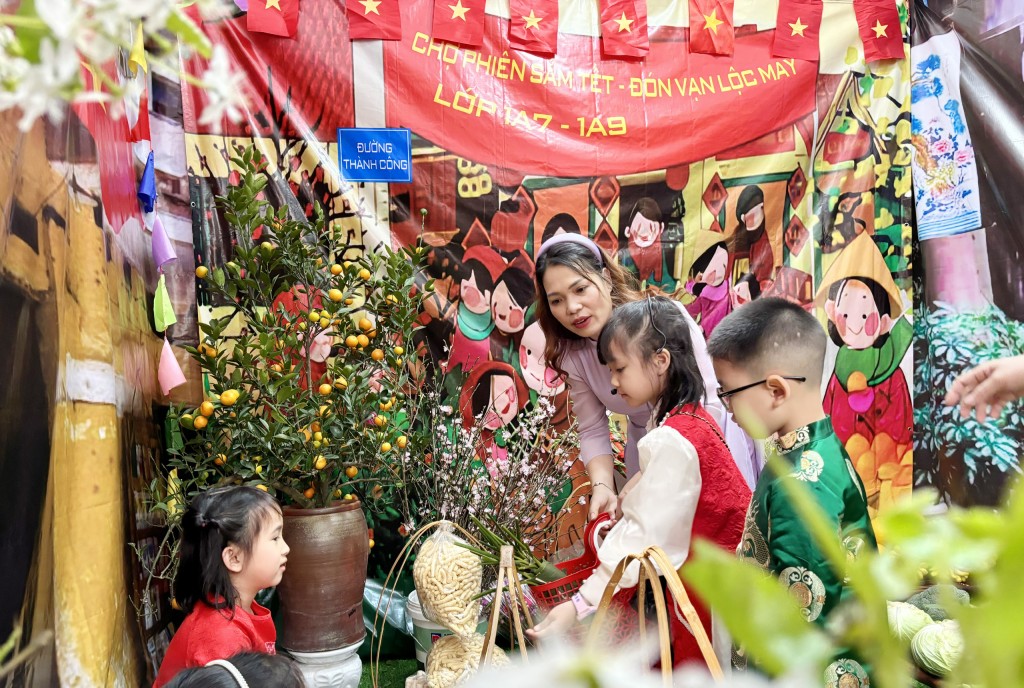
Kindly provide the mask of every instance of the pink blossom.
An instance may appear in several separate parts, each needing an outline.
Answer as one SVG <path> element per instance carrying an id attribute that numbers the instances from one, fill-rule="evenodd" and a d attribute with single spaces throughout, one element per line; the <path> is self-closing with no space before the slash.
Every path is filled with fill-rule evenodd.
<path id="1" fill-rule="evenodd" d="M 952 151 L 952 145 L 948 139 L 940 139 L 934 143 L 932 147 L 935 154 L 942 155 L 946 154 Z"/>

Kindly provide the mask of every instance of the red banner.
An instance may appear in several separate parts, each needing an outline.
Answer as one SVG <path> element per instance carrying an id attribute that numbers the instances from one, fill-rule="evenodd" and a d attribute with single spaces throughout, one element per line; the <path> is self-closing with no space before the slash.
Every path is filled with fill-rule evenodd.
<path id="1" fill-rule="evenodd" d="M 646 60 L 637 62 L 601 58 L 599 38 L 560 34 L 557 55 L 547 60 L 510 48 L 508 22 L 488 15 L 482 48 L 470 49 L 434 40 L 430 35 L 432 0 L 402 2 L 403 40 L 385 45 L 386 125 L 407 127 L 421 136 L 466 158 L 531 174 L 578 176 L 620 174 L 667 168 L 708 157 L 781 128 L 813 110 L 817 63 L 790 58 L 778 59 L 771 57 L 773 32 L 738 33 L 732 60 L 696 54 L 680 59 L 686 51 L 682 32 L 656 31 Z"/>

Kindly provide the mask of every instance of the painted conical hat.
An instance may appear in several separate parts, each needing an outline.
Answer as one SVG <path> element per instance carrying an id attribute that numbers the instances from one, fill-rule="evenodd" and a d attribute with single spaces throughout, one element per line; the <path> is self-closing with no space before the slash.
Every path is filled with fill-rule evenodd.
<path id="1" fill-rule="evenodd" d="M 830 287 L 841 279 L 862 277 L 871 279 L 883 287 L 889 297 L 890 305 L 890 318 L 897 319 L 903 311 L 903 303 L 900 292 L 894 281 L 881 253 L 869 234 L 863 233 L 854 239 L 842 250 L 825 275 L 817 293 L 815 301 L 818 305 L 823 305 L 827 299 Z"/>

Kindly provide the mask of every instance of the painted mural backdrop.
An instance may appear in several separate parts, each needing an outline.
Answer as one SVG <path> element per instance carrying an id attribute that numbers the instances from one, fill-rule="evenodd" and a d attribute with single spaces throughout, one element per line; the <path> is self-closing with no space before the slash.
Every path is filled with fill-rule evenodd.
<path id="1" fill-rule="evenodd" d="M 869 491 L 873 511 L 912 488 L 912 406 L 909 388 L 911 183 L 910 82 L 904 61 L 865 61 L 853 9 L 849 3 L 825 3 L 819 62 L 772 56 L 775 10 L 753 0 L 736 2 L 733 54 L 715 56 L 687 51 L 695 27 L 664 1 L 649 5 L 650 52 L 642 59 L 616 59 L 603 55 L 592 8 L 561 15 L 556 52 L 542 57 L 510 47 L 508 16 L 487 15 L 481 45 L 471 48 L 432 37 L 430 0 L 403 2 L 401 40 L 385 41 L 382 54 L 345 40 L 347 21 L 337 2 L 305 0 L 294 40 L 247 33 L 240 16 L 203 27 L 251 74 L 251 106 L 242 123 L 197 123 L 202 94 L 183 88 L 187 155 L 198 261 L 227 261 L 232 241 L 211 202 L 233 178 L 227 159 L 233 147 L 256 141 L 271 162 L 269 198 L 305 216 L 318 200 L 355 253 L 385 241 L 427 246 L 437 292 L 423 305 L 423 343 L 442 370 L 502 381 L 491 389 L 512 389 L 520 408 L 541 396 L 554 398 L 562 418 L 567 417 L 567 390 L 542 361 L 543 336 L 535 319 L 534 255 L 544 238 L 566 231 L 589 235 L 645 283 L 682 299 L 707 335 L 732 308 L 763 295 L 787 297 L 819 315 L 832 337 L 824 399 Z M 348 183 L 338 169 L 335 128 L 354 125 L 408 127 L 413 133 L 413 182 L 389 185 Z M 326 101 L 319 74 L 340 80 Z M 185 65 L 196 73 L 204 67 L 198 57 Z M 480 394 L 481 412 L 495 400 Z M 906 7 L 899 15 L 906 34 Z"/>

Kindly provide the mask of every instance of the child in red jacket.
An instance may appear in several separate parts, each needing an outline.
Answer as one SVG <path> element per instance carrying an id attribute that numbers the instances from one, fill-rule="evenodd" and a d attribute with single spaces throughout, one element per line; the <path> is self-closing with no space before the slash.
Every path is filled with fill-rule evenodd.
<path id="1" fill-rule="evenodd" d="M 253 487 L 233 486 L 213 489 L 196 497 L 183 517 L 180 565 L 175 582 L 176 596 L 188 615 L 172 639 L 153 688 L 161 688 L 182 669 L 203 666 L 215 659 L 225 659 L 245 650 L 274 654 L 276 650 L 276 631 L 269 611 L 254 601 L 259 590 L 278 585 L 284 572 L 289 549 L 282 536 L 283 521 L 280 507 L 270 495 Z"/>

